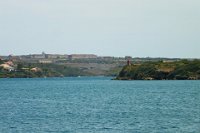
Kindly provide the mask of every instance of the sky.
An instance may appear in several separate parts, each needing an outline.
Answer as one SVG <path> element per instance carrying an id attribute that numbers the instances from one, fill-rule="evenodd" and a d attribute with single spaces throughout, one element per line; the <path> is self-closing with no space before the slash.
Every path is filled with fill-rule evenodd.
<path id="1" fill-rule="evenodd" d="M 100 56 L 127 56 L 127 55 L 135 57 L 160 57 L 195 58 L 200 58 L 200 0 L 0 0 L 0 55 L 7 55 L 11 54 L 18 55 L 40 53 L 43 51 L 47 53 L 70 54 L 96 54 Z"/>

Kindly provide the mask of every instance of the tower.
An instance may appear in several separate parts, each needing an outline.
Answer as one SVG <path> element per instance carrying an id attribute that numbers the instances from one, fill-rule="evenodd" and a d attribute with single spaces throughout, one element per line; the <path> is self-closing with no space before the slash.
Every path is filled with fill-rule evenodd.
<path id="1" fill-rule="evenodd" d="M 130 66 L 131 64 L 130 60 L 128 58 L 127 63 L 127 65 Z"/>

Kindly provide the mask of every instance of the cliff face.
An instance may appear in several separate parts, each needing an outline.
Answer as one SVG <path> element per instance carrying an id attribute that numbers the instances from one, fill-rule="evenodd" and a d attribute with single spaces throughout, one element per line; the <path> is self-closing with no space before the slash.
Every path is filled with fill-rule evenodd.
<path id="1" fill-rule="evenodd" d="M 200 79 L 200 61 L 198 60 L 191 61 L 183 60 L 184 61 L 174 62 L 155 62 L 153 63 L 151 62 L 138 65 L 130 65 L 124 66 L 124 67 L 120 72 L 116 79 L 121 80 L 196 80 Z"/>

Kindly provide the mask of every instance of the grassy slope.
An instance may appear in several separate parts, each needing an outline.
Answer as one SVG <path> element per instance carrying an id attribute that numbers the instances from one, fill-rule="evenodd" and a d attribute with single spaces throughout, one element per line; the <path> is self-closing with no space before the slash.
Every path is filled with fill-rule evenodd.
<path id="1" fill-rule="evenodd" d="M 117 65 L 109 64 L 102 64 L 92 63 L 94 64 L 88 63 L 83 63 L 63 64 L 50 64 L 30 63 L 25 63 L 19 62 L 21 63 L 15 63 L 16 65 L 15 67 L 16 71 L 9 72 L 1 68 L 0 69 L 0 78 L 8 78 L 6 77 L 13 78 L 24 78 L 31 77 L 29 78 L 38 77 L 63 77 L 82 76 L 96 76 L 100 75 L 111 76 L 115 75 L 116 76 L 119 72 L 121 68 L 120 69 L 115 67 Z M 35 72 L 31 71 L 31 68 L 35 68 L 33 67 L 37 67 L 41 69 L 41 71 Z M 3 62 L 0 63 L 3 64 Z"/>
<path id="2" fill-rule="evenodd" d="M 125 79 L 133 80 L 137 80 L 154 79 L 159 80 L 170 79 L 200 79 L 200 61 L 198 60 L 192 61 L 182 60 L 184 61 L 174 62 L 166 62 L 168 63 L 160 62 L 147 62 L 140 65 L 135 65 L 125 66 L 121 71 L 117 77 L 117 79 L 122 79 L 127 80 Z"/>

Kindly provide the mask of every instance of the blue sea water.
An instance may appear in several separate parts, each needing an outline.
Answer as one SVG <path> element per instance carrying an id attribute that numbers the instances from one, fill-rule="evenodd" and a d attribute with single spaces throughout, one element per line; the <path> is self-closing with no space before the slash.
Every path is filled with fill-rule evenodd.
<path id="1" fill-rule="evenodd" d="M 121 81 L 109 80 L 112 78 L 98 77 L 82 77 L 80 78 L 67 78 L 25 79 L 0 79 L 0 133 L 200 133 L 200 81 Z"/>

